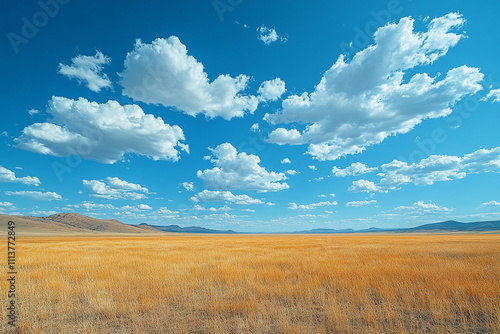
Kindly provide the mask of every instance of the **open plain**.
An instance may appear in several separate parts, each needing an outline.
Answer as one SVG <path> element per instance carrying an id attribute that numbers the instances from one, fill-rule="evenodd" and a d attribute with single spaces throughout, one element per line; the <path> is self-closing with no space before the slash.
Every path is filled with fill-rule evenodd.
<path id="1" fill-rule="evenodd" d="M 118 236 L 102 236 L 20 237 L 17 242 L 18 271 L 17 292 L 19 328 L 23 333 L 500 333 L 500 234 L 435 234 L 429 235 L 365 234 L 361 235 L 252 235 L 224 236 L 216 235 Z M 1 311 L 1 332 L 8 332 L 5 307 Z M 8 282 L 1 279 L 0 290 L 6 292 Z M 3 293 L 0 299 L 3 306 L 8 301 Z"/>

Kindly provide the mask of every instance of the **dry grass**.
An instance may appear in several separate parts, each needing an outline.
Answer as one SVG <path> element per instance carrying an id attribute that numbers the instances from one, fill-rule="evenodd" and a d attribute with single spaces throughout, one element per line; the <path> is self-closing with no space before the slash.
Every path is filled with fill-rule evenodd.
<path id="1" fill-rule="evenodd" d="M 500 235 L 457 235 L 332 235 L 310 236 L 224 236 L 96 237 L 25 238 L 17 242 L 19 324 L 24 333 L 34 333 L 500 333 Z M 1 307 L 0 331 L 7 331 L 6 308 Z M 0 282 L 0 291 L 7 291 L 7 282 L 3 278 Z M 1 305 L 7 305 L 6 293 L 1 292 Z"/>

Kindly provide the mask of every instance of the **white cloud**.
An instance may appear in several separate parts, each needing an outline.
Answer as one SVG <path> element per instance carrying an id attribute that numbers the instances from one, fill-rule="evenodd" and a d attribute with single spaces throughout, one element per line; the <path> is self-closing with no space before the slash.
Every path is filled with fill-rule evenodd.
<path id="1" fill-rule="evenodd" d="M 348 207 L 359 207 L 367 205 L 375 204 L 378 202 L 375 200 L 364 200 L 360 201 L 351 201 L 346 203 L 345 206 Z"/>
<path id="2" fill-rule="evenodd" d="M 116 177 L 109 177 L 104 180 L 84 180 L 82 181 L 84 188 L 90 192 L 90 196 L 114 200 L 119 199 L 123 199 L 138 200 L 147 198 L 143 193 L 149 193 L 148 189 L 138 184 L 131 183 L 120 179 Z"/>
<path id="3" fill-rule="evenodd" d="M 54 192 L 49 192 L 29 191 L 5 191 L 6 195 L 10 196 L 14 195 L 21 196 L 30 200 L 39 201 L 43 201 L 62 200 L 62 196 Z"/>
<path id="4" fill-rule="evenodd" d="M 276 79 L 265 81 L 263 82 L 258 89 L 259 99 L 263 101 L 276 101 L 284 94 L 286 90 L 285 86 L 285 82 L 279 78 L 274 78 Z"/>
<path id="5" fill-rule="evenodd" d="M 249 212 L 256 212 L 256 210 L 247 208 L 243 209 L 240 211 Z"/>
<path id="6" fill-rule="evenodd" d="M 40 111 L 36 109 L 29 109 L 28 112 L 30 116 L 33 116 L 40 113 Z"/>
<path id="7" fill-rule="evenodd" d="M 152 210 L 152 207 L 146 204 L 140 204 L 136 206 L 133 206 L 127 205 L 120 208 L 123 211 L 136 212 Z"/>
<path id="8" fill-rule="evenodd" d="M 212 212 L 223 211 L 229 211 L 233 210 L 233 209 L 226 205 L 223 206 L 219 208 L 212 207 L 206 208 L 198 204 L 195 204 L 193 207 L 194 210 L 199 211 L 208 211 Z"/>
<path id="9" fill-rule="evenodd" d="M 492 172 L 500 173 L 500 147 L 489 149 L 479 149 L 462 157 L 443 155 L 433 155 L 416 163 L 409 164 L 396 160 L 381 166 L 382 173 L 376 174 L 382 178 L 377 186 L 387 189 L 395 189 L 400 186 L 405 184 L 412 183 L 419 186 L 427 185 L 431 185 L 436 182 L 440 182 L 463 178 L 468 174 L 472 174 Z"/>
<path id="10" fill-rule="evenodd" d="M 316 169 L 318 168 L 314 165 L 308 165 L 308 168 L 314 171 L 318 170 Z"/>
<path id="11" fill-rule="evenodd" d="M 203 191 L 190 198 L 191 201 L 196 202 L 218 202 L 223 201 L 233 203 L 240 205 L 263 204 L 268 204 L 259 199 L 256 199 L 244 194 L 242 195 L 235 195 L 228 191 L 217 191 L 203 190 Z"/>
<path id="12" fill-rule="evenodd" d="M 192 191 L 194 190 L 194 186 L 193 182 L 183 182 L 179 184 L 183 187 L 184 187 L 184 189 L 188 191 Z"/>
<path id="13" fill-rule="evenodd" d="M 500 89 L 491 89 L 486 96 L 481 99 L 482 101 L 486 101 L 491 99 L 493 103 L 494 102 L 500 102 Z"/>
<path id="14" fill-rule="evenodd" d="M 286 169 L 285 174 L 291 175 L 295 175 L 300 174 L 300 172 L 295 170 L 287 170 Z"/>
<path id="15" fill-rule="evenodd" d="M 58 212 L 51 210 L 45 211 L 47 210 L 39 210 L 35 211 L 31 211 L 30 214 L 30 215 L 35 216 L 40 216 L 45 217 L 57 214 Z"/>
<path id="16" fill-rule="evenodd" d="M 61 97 L 53 97 L 49 102 L 47 111 L 52 117 L 49 123 L 36 123 L 25 128 L 21 136 L 15 139 L 16 147 L 36 153 L 45 154 L 61 157 L 76 155 L 103 163 L 111 164 L 122 158 L 126 153 L 148 156 L 155 160 L 171 160 L 176 161 L 180 158 L 178 149 L 188 151 L 188 146 L 182 143 L 184 136 L 182 129 L 178 126 L 165 124 L 162 118 L 147 114 L 137 105 L 120 105 L 116 100 L 101 104 L 81 98 L 74 100 Z"/>
<path id="17" fill-rule="evenodd" d="M 346 169 L 341 169 L 335 166 L 333 167 L 332 172 L 336 178 L 337 177 L 356 176 L 358 175 L 370 173 L 378 169 L 376 168 L 378 167 L 372 167 L 374 168 L 369 167 L 362 163 L 358 162 L 354 163 L 353 162 L 350 166 L 345 168 Z"/>
<path id="18" fill-rule="evenodd" d="M 307 153 L 319 160 L 335 160 L 343 156 L 360 153 L 368 147 L 380 143 L 388 137 L 408 132 L 424 120 L 446 116 L 452 112 L 451 108 L 465 96 L 474 94 L 483 88 L 479 83 L 485 77 L 478 69 L 463 66 L 452 69 L 439 81 L 425 73 L 416 73 L 407 80 L 405 78 L 407 71 L 431 64 L 440 57 L 446 54 L 449 48 L 454 46 L 465 36 L 449 31 L 461 28 L 465 22 L 460 14 L 451 13 L 431 21 L 426 32 L 413 32 L 414 20 L 410 17 L 403 18 L 397 23 L 390 23 L 378 29 L 374 36 L 374 44 L 355 54 L 350 62 L 342 55 L 323 76 L 313 92 L 290 96 L 283 101 L 281 110 L 273 114 L 266 114 L 264 119 L 272 124 L 301 124 L 305 126 L 303 130 L 278 128 L 269 134 L 268 140 L 280 145 L 287 144 L 294 145 L 309 144 Z"/>
<path id="19" fill-rule="evenodd" d="M 118 208 L 111 204 L 102 204 L 96 203 L 89 201 L 83 201 L 82 203 L 78 204 L 71 205 L 71 204 L 67 205 L 62 209 L 70 211 L 77 209 L 82 209 L 87 211 L 94 210 L 117 210 Z"/>
<path id="20" fill-rule="evenodd" d="M 160 208 L 153 213 L 156 215 L 165 218 L 172 218 L 177 216 L 179 212 L 177 211 L 173 211 L 169 209 L 166 207 L 162 207 Z"/>
<path id="21" fill-rule="evenodd" d="M 422 201 L 417 201 L 419 202 L 415 202 L 412 206 L 403 206 L 395 207 L 394 210 L 396 211 L 400 211 L 404 212 L 408 214 L 432 214 L 439 213 L 450 212 L 454 210 L 453 208 L 441 207 L 433 203 L 425 203 Z"/>
<path id="22" fill-rule="evenodd" d="M 263 167 L 259 166 L 260 158 L 254 154 L 239 153 L 230 143 L 223 143 L 215 148 L 211 149 L 212 155 L 211 161 L 216 167 L 197 172 L 197 176 L 204 181 L 205 186 L 215 190 L 254 190 L 260 192 L 273 192 L 288 189 L 289 185 L 283 181 L 287 178 L 284 173 L 269 172 Z"/>
<path id="23" fill-rule="evenodd" d="M 285 158 L 279 162 L 282 164 L 290 164 L 291 162 L 289 158 Z"/>
<path id="24" fill-rule="evenodd" d="M 485 202 L 480 205 L 482 206 L 500 206 L 500 202 L 493 200 L 491 201 Z"/>
<path id="25" fill-rule="evenodd" d="M 16 208 L 12 203 L 8 202 L 0 202 L 0 213 L 4 213 L 6 209 L 7 210 L 16 210 Z"/>
<path id="26" fill-rule="evenodd" d="M 432 155 L 427 158 L 423 159 L 419 162 L 410 164 L 397 160 L 384 164 L 380 166 L 381 172 L 376 175 L 381 178 L 378 183 L 362 179 L 353 182 L 347 190 L 351 192 L 386 192 L 399 189 L 402 185 L 411 184 L 419 186 L 433 185 L 436 182 L 441 182 L 461 179 L 465 178 L 467 174 L 492 173 L 500 173 L 500 147 L 496 147 L 491 149 L 479 149 L 462 157 L 443 155 Z"/>
<path id="27" fill-rule="evenodd" d="M 100 51 L 96 51 L 96 56 L 87 56 L 79 55 L 76 57 L 72 58 L 72 64 L 70 65 L 59 64 L 59 72 L 71 79 L 72 78 L 76 79 L 80 82 L 85 82 L 87 87 L 94 92 L 98 92 L 103 88 L 111 88 L 112 84 L 106 74 L 101 74 L 103 66 L 110 63 L 110 58 L 103 55 Z"/>
<path id="28" fill-rule="evenodd" d="M 208 118 L 221 117 L 228 120 L 234 117 L 242 117 L 246 112 L 253 113 L 258 105 L 258 97 L 251 95 L 246 95 L 242 93 L 247 87 L 249 77 L 242 74 L 234 78 L 228 75 L 219 75 L 214 81 L 210 82 L 202 64 L 189 54 L 187 49 L 176 36 L 172 36 L 167 39 L 158 38 L 150 44 L 145 44 L 137 40 L 133 51 L 128 53 L 124 63 L 125 70 L 120 73 L 123 90 L 123 94 L 136 100 L 152 104 L 160 104 L 167 107 L 173 107 L 189 115 L 194 116 L 201 113 Z"/>
<path id="29" fill-rule="evenodd" d="M 354 181 L 353 181 L 351 186 L 347 189 L 347 191 L 352 192 L 383 192 L 383 190 L 379 189 L 375 184 L 374 182 L 362 179 Z"/>
<path id="30" fill-rule="evenodd" d="M 252 132 L 256 132 L 257 133 L 261 131 L 259 127 L 259 124 L 258 123 L 254 123 L 250 128 L 250 129 Z"/>
<path id="31" fill-rule="evenodd" d="M 6 182 L 20 183 L 28 185 L 32 185 L 39 186 L 41 182 L 40 181 L 37 177 L 33 177 L 29 176 L 25 177 L 16 177 L 15 173 L 4 167 L 0 165 L 0 183 L 8 183 Z"/>
<path id="32" fill-rule="evenodd" d="M 328 201 L 322 201 L 324 202 L 313 203 L 305 205 L 297 205 L 296 203 L 292 202 L 288 204 L 288 209 L 295 210 L 299 209 L 300 210 L 311 210 L 315 209 L 319 207 L 330 206 L 335 206 L 339 204 L 335 201 L 332 202 Z"/>
<path id="33" fill-rule="evenodd" d="M 269 28 L 264 25 L 260 26 L 262 27 L 257 28 L 257 32 L 259 33 L 257 38 L 263 42 L 267 45 L 268 45 L 279 40 L 285 42 L 286 42 L 286 38 L 281 36 L 276 32 L 275 28 Z"/>

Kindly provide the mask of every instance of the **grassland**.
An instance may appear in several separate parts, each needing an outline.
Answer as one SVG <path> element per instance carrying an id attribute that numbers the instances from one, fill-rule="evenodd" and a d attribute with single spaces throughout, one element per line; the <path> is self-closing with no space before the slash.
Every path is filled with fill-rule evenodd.
<path id="1" fill-rule="evenodd" d="M 345 333 L 500 333 L 500 235 L 364 235 L 274 236 L 167 236 L 111 237 L 45 237 L 21 238 L 17 243 L 19 325 L 23 333 Z M 2 306 L 0 332 L 7 332 L 6 309 Z M 7 280 L 1 279 L 0 291 L 7 291 Z M 6 293 L 1 292 L 1 305 L 8 303 Z"/>

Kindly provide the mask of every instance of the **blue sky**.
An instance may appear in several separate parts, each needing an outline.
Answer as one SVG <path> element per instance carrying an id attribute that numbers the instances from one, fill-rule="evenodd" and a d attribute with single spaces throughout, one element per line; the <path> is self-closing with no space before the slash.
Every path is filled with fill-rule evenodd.
<path id="1" fill-rule="evenodd" d="M 484 1 L 481 7 L 467 1 L 344 1 L 253 1 L 235 0 L 163 2 L 44 0 L 30 3 L 1 3 L 1 93 L 3 104 L 0 127 L 0 213 L 45 216 L 58 212 L 75 212 L 105 219 L 115 218 L 127 223 L 173 224 L 243 231 L 292 231 L 320 228 L 404 227 L 450 219 L 472 221 L 500 219 L 500 62 L 500 28 L 495 24 L 500 2 Z"/>

